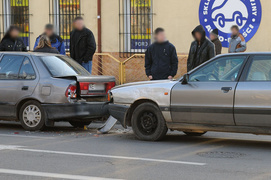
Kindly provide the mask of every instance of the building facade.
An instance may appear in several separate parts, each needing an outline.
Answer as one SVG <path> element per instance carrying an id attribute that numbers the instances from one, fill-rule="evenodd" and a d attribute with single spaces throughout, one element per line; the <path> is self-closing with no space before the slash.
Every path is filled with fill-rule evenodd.
<path id="1" fill-rule="evenodd" d="M 98 52 L 108 53 L 117 59 L 122 61 L 130 57 L 134 54 L 139 54 L 144 53 L 147 47 L 151 44 L 153 39 L 152 33 L 156 27 L 163 27 L 166 31 L 168 40 L 175 45 L 179 55 L 187 55 L 189 50 L 192 39 L 191 32 L 197 25 L 202 24 L 205 28 L 207 33 L 217 26 L 220 31 L 224 35 L 220 37 L 224 47 L 222 52 L 226 54 L 227 48 L 228 32 L 230 25 L 237 23 L 248 40 L 247 47 L 247 51 L 271 51 L 271 37 L 269 34 L 271 31 L 271 11 L 269 11 L 271 4 L 271 0 L 0 0 L 0 38 L 11 24 L 18 25 L 22 31 L 22 36 L 29 49 L 32 51 L 36 37 L 42 33 L 45 24 L 50 23 L 55 24 L 56 30 L 65 41 L 67 51 L 69 48 L 69 34 L 72 28 L 72 21 L 75 16 L 82 16 L 85 20 L 86 26 L 93 31 L 100 51 Z M 140 69 L 142 79 L 145 78 L 144 71 L 143 57 L 138 57 L 139 61 L 135 60 L 133 64 L 125 66 Z M 179 67 L 180 71 L 179 75 L 185 73 L 185 59 L 181 59 Z M 101 58 L 99 55 L 97 64 L 101 66 Z M 107 65 L 103 56 L 103 68 Z M 109 63 L 108 67 L 114 66 Z"/>
<path id="2" fill-rule="evenodd" d="M 22 30 L 25 43 L 32 49 L 36 37 L 41 34 L 46 23 L 54 23 L 58 32 L 66 42 L 68 50 L 69 44 L 69 34 L 71 30 L 71 23 L 73 18 L 79 15 L 83 16 L 87 25 L 94 33 L 97 40 L 98 36 L 98 23 L 97 19 L 101 18 L 101 48 L 103 52 L 118 53 L 140 53 L 144 52 L 147 46 L 151 43 L 153 30 L 157 27 L 163 27 L 167 32 L 169 40 L 176 46 L 178 53 L 188 54 L 190 43 L 192 41 L 191 32 L 196 25 L 200 24 L 199 13 L 200 4 L 205 0 L 136 0 L 1 0 L 0 7 L 1 20 L 0 27 L 1 37 L 10 24 L 18 25 Z M 248 43 L 248 51 L 270 51 L 271 48 L 269 32 L 271 32 L 271 13 L 269 9 L 271 6 L 271 0 L 259 0 L 261 4 L 262 14 L 260 25 L 258 30 Z M 99 1 L 101 2 L 101 16 L 97 15 Z M 246 0 L 251 4 L 256 0 Z M 227 52 L 227 48 L 223 48 L 223 52 Z M 227 0 L 236 2 L 242 0 Z"/>

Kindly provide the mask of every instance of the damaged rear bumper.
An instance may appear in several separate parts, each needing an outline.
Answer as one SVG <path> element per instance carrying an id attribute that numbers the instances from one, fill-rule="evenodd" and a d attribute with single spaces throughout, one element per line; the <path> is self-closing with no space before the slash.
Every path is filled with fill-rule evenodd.
<path id="1" fill-rule="evenodd" d="M 106 102 L 86 102 L 84 103 L 61 104 L 41 104 L 44 109 L 47 115 L 48 120 L 63 120 L 67 119 L 68 120 L 72 118 L 79 119 L 87 119 L 100 118 L 109 115 L 108 110 L 108 103 Z"/>

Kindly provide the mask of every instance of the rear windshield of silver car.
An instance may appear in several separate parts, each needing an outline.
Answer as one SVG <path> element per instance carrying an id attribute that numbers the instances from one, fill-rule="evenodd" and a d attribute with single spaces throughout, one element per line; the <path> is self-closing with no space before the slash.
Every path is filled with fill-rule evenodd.
<path id="1" fill-rule="evenodd" d="M 64 56 L 41 56 L 40 58 L 41 60 L 44 64 L 53 77 L 73 76 L 77 75 L 88 76 L 91 74 L 84 68 L 79 64 L 72 59 L 68 57 Z"/>

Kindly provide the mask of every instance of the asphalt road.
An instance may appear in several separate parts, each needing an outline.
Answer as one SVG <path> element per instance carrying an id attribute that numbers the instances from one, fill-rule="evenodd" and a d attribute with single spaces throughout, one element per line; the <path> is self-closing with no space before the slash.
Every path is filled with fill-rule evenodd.
<path id="1" fill-rule="evenodd" d="M 118 125 L 108 135 L 103 135 L 97 134 L 96 128 L 101 124 L 94 124 L 90 125 L 88 130 L 74 129 L 66 123 L 60 123 L 55 127 L 42 132 L 30 132 L 24 131 L 17 123 L 0 122 L 0 180 L 59 179 L 138 179 L 174 179 L 189 180 L 194 179 L 213 180 L 232 180 L 249 179 L 254 180 L 267 179 L 271 179 L 271 173 L 270 169 L 271 159 L 271 140 L 270 136 L 258 136 L 246 134 L 222 133 L 218 133 L 210 132 L 201 137 L 189 137 L 180 132 L 170 132 L 164 141 L 156 142 L 146 142 L 137 140 L 133 135 L 131 130 L 124 130 Z"/>

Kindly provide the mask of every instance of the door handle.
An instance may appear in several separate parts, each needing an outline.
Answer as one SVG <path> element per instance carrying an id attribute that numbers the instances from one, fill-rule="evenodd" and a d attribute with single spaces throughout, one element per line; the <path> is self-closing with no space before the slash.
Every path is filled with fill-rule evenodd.
<path id="1" fill-rule="evenodd" d="M 29 87 L 27 86 L 23 86 L 22 89 L 24 91 L 28 90 Z"/>
<path id="2" fill-rule="evenodd" d="M 228 93 L 231 89 L 232 91 L 232 87 L 222 87 L 221 89 L 224 93 Z"/>

